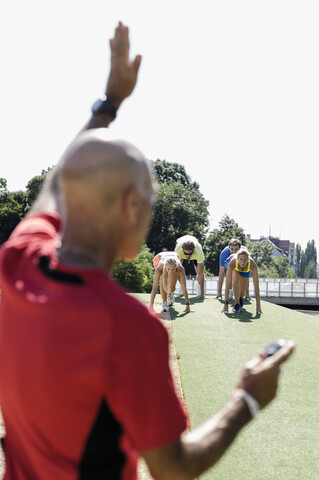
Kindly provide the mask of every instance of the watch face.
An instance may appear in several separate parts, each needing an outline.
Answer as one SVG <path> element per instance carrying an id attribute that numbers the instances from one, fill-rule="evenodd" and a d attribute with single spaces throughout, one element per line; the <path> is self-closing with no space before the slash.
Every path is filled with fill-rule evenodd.
<path id="1" fill-rule="evenodd" d="M 98 112 L 101 108 L 102 107 L 103 107 L 104 102 L 105 101 L 100 98 L 96 100 L 92 106 L 92 112 L 94 113 Z"/>
<path id="2" fill-rule="evenodd" d="M 117 110 L 109 99 L 104 95 L 103 96 L 96 100 L 93 105 L 92 108 L 92 113 L 95 114 L 102 113 L 106 113 L 110 115 L 114 118 L 116 117 L 116 112 Z"/>

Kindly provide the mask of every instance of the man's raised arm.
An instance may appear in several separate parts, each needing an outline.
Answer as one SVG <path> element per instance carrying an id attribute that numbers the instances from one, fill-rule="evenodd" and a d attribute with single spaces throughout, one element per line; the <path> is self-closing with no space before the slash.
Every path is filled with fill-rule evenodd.
<path id="1" fill-rule="evenodd" d="M 114 38 L 110 39 L 111 57 L 111 62 L 110 71 L 106 86 L 105 95 L 96 101 L 92 108 L 92 113 L 88 122 L 79 133 L 95 128 L 107 128 L 111 122 L 115 119 L 117 111 L 121 104 L 134 90 L 137 80 L 138 73 L 141 61 L 141 55 L 135 56 L 134 60 L 130 62 L 129 55 L 129 47 L 128 28 L 120 22 L 115 30 Z M 63 214 L 63 200 L 61 197 L 59 189 L 59 164 L 48 175 L 44 183 L 42 190 L 30 211 L 29 216 L 39 212 L 57 211 Z"/>
<path id="2" fill-rule="evenodd" d="M 111 57 L 111 66 L 104 96 L 96 101 L 92 108 L 92 115 L 90 119 L 83 129 L 84 130 L 94 128 L 107 127 L 115 119 L 116 113 L 122 102 L 131 95 L 135 87 L 138 73 L 141 61 L 141 56 L 137 55 L 132 62 L 129 57 L 129 47 L 128 28 L 120 22 L 115 31 L 114 38 L 110 39 Z"/>

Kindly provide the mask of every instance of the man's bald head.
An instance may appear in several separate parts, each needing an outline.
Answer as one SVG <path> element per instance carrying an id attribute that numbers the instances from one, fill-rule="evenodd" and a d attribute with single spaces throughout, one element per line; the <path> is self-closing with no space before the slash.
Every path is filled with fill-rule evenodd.
<path id="1" fill-rule="evenodd" d="M 62 247 L 68 244 L 68 249 L 79 247 L 91 252 L 100 259 L 100 263 L 108 268 L 113 261 L 120 256 L 124 258 L 131 258 L 137 254 L 147 232 L 150 217 L 151 205 L 155 189 L 151 164 L 136 147 L 127 142 L 119 140 L 109 140 L 109 133 L 104 129 L 91 130 L 80 135 L 70 146 L 61 160 L 55 173 L 58 193 L 58 208 L 63 220 L 63 232 Z"/>
<path id="2" fill-rule="evenodd" d="M 80 135 L 66 152 L 59 167 L 63 194 L 67 203 L 77 198 L 90 199 L 92 203 L 100 201 L 106 205 L 110 205 L 129 188 L 136 188 L 145 199 L 151 201 L 154 191 L 154 185 L 151 165 L 139 150 L 130 143 L 120 140 L 109 140 L 108 130 L 103 129 L 91 130 Z"/>

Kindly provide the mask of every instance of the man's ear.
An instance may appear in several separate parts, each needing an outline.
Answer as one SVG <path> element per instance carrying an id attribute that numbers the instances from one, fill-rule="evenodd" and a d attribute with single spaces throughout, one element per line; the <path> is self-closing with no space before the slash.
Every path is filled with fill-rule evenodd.
<path id="1" fill-rule="evenodd" d="M 140 193 L 136 187 L 130 187 L 125 193 L 123 199 L 123 210 L 124 216 L 127 222 L 132 225 L 136 224 L 138 221 L 141 200 Z"/>

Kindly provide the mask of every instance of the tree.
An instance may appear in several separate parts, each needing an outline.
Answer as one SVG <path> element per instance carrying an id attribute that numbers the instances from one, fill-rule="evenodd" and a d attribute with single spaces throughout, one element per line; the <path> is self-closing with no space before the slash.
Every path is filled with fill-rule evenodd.
<path id="1" fill-rule="evenodd" d="M 33 177 L 27 184 L 25 192 L 21 191 L 8 192 L 7 187 L 7 182 L 5 178 L 0 178 L 0 243 L 5 242 L 9 237 L 12 231 L 27 213 L 30 209 L 40 190 L 47 174 L 51 170 L 51 166 L 46 170 L 42 170 L 41 175 Z"/>
<path id="2" fill-rule="evenodd" d="M 275 257 L 272 255 L 273 249 L 272 245 L 266 240 L 258 242 L 252 242 L 247 245 L 250 252 L 251 256 L 255 261 L 258 267 L 259 276 L 263 277 L 278 278 L 292 278 L 295 276 L 291 270 L 288 257 Z"/>
<path id="3" fill-rule="evenodd" d="M 26 186 L 26 192 L 28 205 L 28 209 L 30 209 L 33 203 L 37 197 L 41 190 L 45 179 L 48 173 L 52 168 L 50 167 L 49 166 L 47 170 L 42 170 L 40 175 L 39 176 L 35 176 L 30 180 L 29 181 Z"/>
<path id="4" fill-rule="evenodd" d="M 154 163 L 153 161 L 154 170 L 157 182 L 161 183 L 172 182 L 176 182 L 181 183 L 186 186 L 192 184 L 190 176 L 186 172 L 185 168 L 182 164 L 168 162 L 164 160 L 157 159 Z"/>
<path id="5" fill-rule="evenodd" d="M 25 213 L 26 207 L 26 198 L 25 193 L 21 191 L 13 192 L 9 192 L 7 189 L 7 182 L 5 178 L 0 178 L 0 245 L 7 240 L 13 230 L 23 217 Z"/>
<path id="6" fill-rule="evenodd" d="M 258 242 L 249 242 L 247 246 L 252 257 L 255 261 L 258 267 L 258 272 L 260 277 L 264 277 L 275 278 L 279 277 L 277 269 L 275 263 L 273 255 L 272 257 L 273 248 L 270 243 L 265 240 Z"/>
<path id="7" fill-rule="evenodd" d="M 307 246 L 304 252 L 299 244 L 296 245 L 296 275 L 300 278 L 317 278 L 317 273 L 316 269 L 317 261 L 317 252 L 314 239 L 307 242 Z"/>
<path id="8" fill-rule="evenodd" d="M 208 202 L 199 190 L 199 186 L 196 182 L 192 182 L 190 178 L 186 173 L 184 167 L 176 163 L 170 163 L 158 160 L 154 164 L 154 169 L 159 187 L 147 241 L 147 245 L 151 251 L 157 252 L 162 251 L 164 247 L 169 250 L 174 250 L 177 238 L 186 234 L 194 235 L 200 243 L 204 243 L 209 221 Z"/>
<path id="9" fill-rule="evenodd" d="M 316 267 L 317 265 L 315 261 L 313 260 L 311 260 L 307 263 L 304 274 L 304 278 L 317 278 L 317 271 Z"/>
<path id="10" fill-rule="evenodd" d="M 317 253 L 314 240 L 312 240 L 307 242 L 307 246 L 305 251 L 306 255 L 306 260 L 308 264 L 312 260 L 316 262 L 317 260 Z"/>
<path id="11" fill-rule="evenodd" d="M 300 272 L 301 270 L 301 254 L 302 252 L 300 244 L 297 244 L 296 247 L 296 276 L 300 278 L 301 278 Z"/>
<path id="12" fill-rule="evenodd" d="M 279 278 L 294 278 L 294 275 L 289 264 L 289 260 L 288 257 L 276 257 L 272 260 L 274 260 L 274 265 L 277 271 L 277 273 L 276 277 Z"/>
<path id="13" fill-rule="evenodd" d="M 272 256 L 273 248 L 270 243 L 266 240 L 255 242 L 249 242 L 247 247 L 252 257 L 255 261 L 258 267 L 265 266 L 269 266 L 273 264 L 274 257 Z"/>
<path id="14" fill-rule="evenodd" d="M 219 223 L 219 229 L 215 229 L 208 237 L 205 243 L 204 249 L 205 255 L 205 267 L 207 272 L 213 275 L 218 275 L 219 271 L 219 257 L 222 250 L 228 245 L 231 238 L 235 238 L 240 239 L 241 243 L 245 245 L 245 237 L 244 230 L 239 226 L 237 222 L 226 214 L 225 214 Z"/>
<path id="15" fill-rule="evenodd" d="M 153 260 L 154 254 L 150 252 L 146 245 L 144 244 L 138 257 L 131 261 L 121 261 L 116 263 L 112 271 L 112 278 L 128 290 L 132 292 L 144 293 L 149 293 L 152 287 L 154 271 L 152 260 Z"/>
<path id="16" fill-rule="evenodd" d="M 307 242 L 307 245 L 305 251 L 305 258 L 306 264 L 304 277 L 307 278 L 317 278 L 316 268 L 317 260 L 317 253 L 314 240 L 312 240 Z"/>
<path id="17" fill-rule="evenodd" d="M 300 267 L 300 271 L 299 273 L 301 278 L 304 278 L 305 274 L 306 264 L 306 255 L 304 251 L 302 249 L 301 254 Z"/>

